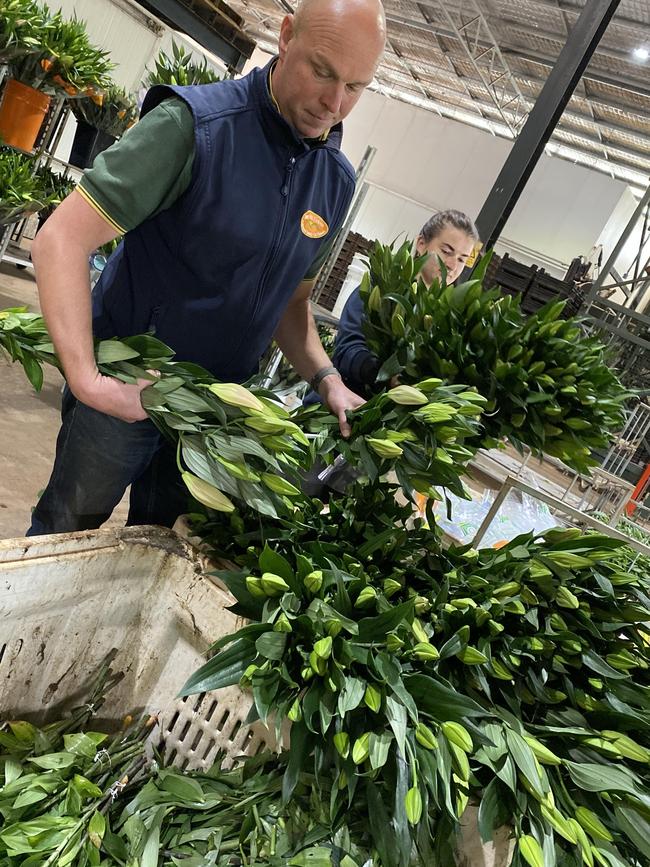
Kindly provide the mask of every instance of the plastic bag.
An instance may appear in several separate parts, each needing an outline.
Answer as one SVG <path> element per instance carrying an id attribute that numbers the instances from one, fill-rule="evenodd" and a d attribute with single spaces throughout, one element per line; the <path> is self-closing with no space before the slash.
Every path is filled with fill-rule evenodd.
<path id="1" fill-rule="evenodd" d="M 551 528 L 565 524 L 552 513 L 546 504 L 529 495 L 513 489 L 508 493 L 480 542 L 480 547 L 497 547 L 524 533 L 534 532 L 539 534 Z M 474 497 L 470 500 L 465 500 L 447 492 L 447 498 L 451 503 L 451 519 L 447 519 L 447 506 L 445 501 L 435 503 L 434 512 L 438 525 L 458 543 L 465 544 L 471 543 L 496 497 L 497 491 L 485 490 L 482 494 L 471 492 Z"/>

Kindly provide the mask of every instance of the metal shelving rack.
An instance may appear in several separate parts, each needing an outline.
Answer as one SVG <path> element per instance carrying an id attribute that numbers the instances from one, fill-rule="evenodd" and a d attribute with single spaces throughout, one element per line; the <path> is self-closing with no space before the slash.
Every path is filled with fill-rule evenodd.
<path id="1" fill-rule="evenodd" d="M 527 484 L 521 480 L 511 476 L 507 476 L 484 519 L 472 540 L 472 545 L 477 548 L 502 505 L 511 491 L 516 491 L 547 504 L 553 513 L 557 515 L 559 519 L 574 526 L 595 530 L 618 540 L 623 541 L 640 554 L 650 557 L 650 546 L 630 537 L 616 528 L 616 522 L 613 518 L 608 524 L 542 491 Z"/>
<path id="2" fill-rule="evenodd" d="M 30 152 L 19 152 L 34 156 L 34 167 L 48 166 L 54 163 L 63 167 L 65 175 L 73 167 L 68 163 L 53 156 L 59 144 L 70 112 L 69 103 L 65 97 L 54 97 L 44 121 L 34 151 Z M 0 263 L 4 262 L 25 268 L 33 269 L 30 257 L 20 245 L 24 235 L 29 217 L 25 217 L 13 223 L 0 227 Z"/>

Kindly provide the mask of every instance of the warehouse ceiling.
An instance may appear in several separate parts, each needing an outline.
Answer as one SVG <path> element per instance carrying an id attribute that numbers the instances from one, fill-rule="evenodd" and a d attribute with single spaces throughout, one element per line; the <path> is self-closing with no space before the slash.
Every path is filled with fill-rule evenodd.
<path id="1" fill-rule="evenodd" d="M 512 139 L 521 128 L 582 9 L 589 0 L 445 0 L 421 2 L 406 0 L 384 0 L 388 25 L 388 47 L 372 87 L 385 95 L 419 105 L 442 116 L 462 121 Z M 567 107 L 547 147 L 547 152 L 596 168 L 631 184 L 638 191 L 646 188 L 650 171 L 650 5 L 647 0 L 623 0 Z M 245 19 L 245 29 L 256 39 L 260 48 L 274 51 L 282 18 L 294 6 L 285 0 L 229 0 L 230 5 Z"/>

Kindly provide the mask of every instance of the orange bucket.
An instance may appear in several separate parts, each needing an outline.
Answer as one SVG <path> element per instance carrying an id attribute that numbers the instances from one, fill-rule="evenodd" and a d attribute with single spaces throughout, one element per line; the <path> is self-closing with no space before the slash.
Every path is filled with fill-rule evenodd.
<path id="1" fill-rule="evenodd" d="M 50 103 L 50 97 L 43 93 L 14 79 L 9 79 L 6 83 L 0 106 L 0 139 L 6 144 L 25 151 L 32 151 Z"/>

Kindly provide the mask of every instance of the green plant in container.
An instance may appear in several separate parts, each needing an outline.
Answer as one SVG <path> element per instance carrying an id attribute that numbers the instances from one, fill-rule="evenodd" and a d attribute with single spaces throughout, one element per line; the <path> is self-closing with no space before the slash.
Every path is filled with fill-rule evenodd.
<path id="1" fill-rule="evenodd" d="M 30 54 L 39 54 L 48 30 L 51 26 L 51 18 L 48 8 L 31 0 L 4 0 L 0 10 L 0 63 L 4 64 L 14 62 L 18 59 Z"/>
<path id="2" fill-rule="evenodd" d="M 63 94 L 69 98 L 87 95 L 101 103 L 101 90 L 109 84 L 108 73 L 112 67 L 107 53 L 94 46 L 89 40 L 84 23 L 75 17 L 70 20 L 65 19 L 59 10 L 53 14 L 47 5 L 32 3 L 27 0 L 9 0 L 0 12 L 0 62 L 7 62 L 8 74 L 0 104 L 0 137 L 6 144 L 24 151 L 32 151 L 49 108 L 51 94 Z"/>
<path id="3" fill-rule="evenodd" d="M 113 66 L 107 53 L 92 44 L 88 36 L 85 23 L 75 17 L 66 20 L 60 10 L 50 15 L 48 7 L 42 6 L 46 24 L 36 36 L 37 41 L 32 52 L 24 54 L 9 66 L 12 77 L 36 89 L 54 93 L 62 91 L 69 97 L 77 97 L 86 94 L 96 95 L 104 88 L 110 86 L 109 73 Z"/>
<path id="4" fill-rule="evenodd" d="M 49 200 L 48 192 L 42 178 L 34 172 L 32 159 L 8 149 L 2 148 L 0 152 L 0 225 L 7 225 L 39 211 L 48 204 Z"/>
<path id="5" fill-rule="evenodd" d="M 90 97 L 86 97 L 76 100 L 72 104 L 73 113 L 78 120 L 82 120 L 90 126 L 111 136 L 118 138 L 137 121 L 138 111 L 135 100 L 128 95 L 124 89 L 112 83 L 103 93 L 101 102 Z"/>
<path id="6" fill-rule="evenodd" d="M 205 59 L 199 65 L 193 61 L 192 56 L 184 47 L 172 41 L 172 57 L 162 50 L 156 59 L 154 70 L 150 72 L 143 82 L 146 88 L 160 84 L 181 86 L 212 83 L 222 80 L 214 71 L 209 68 Z"/>

